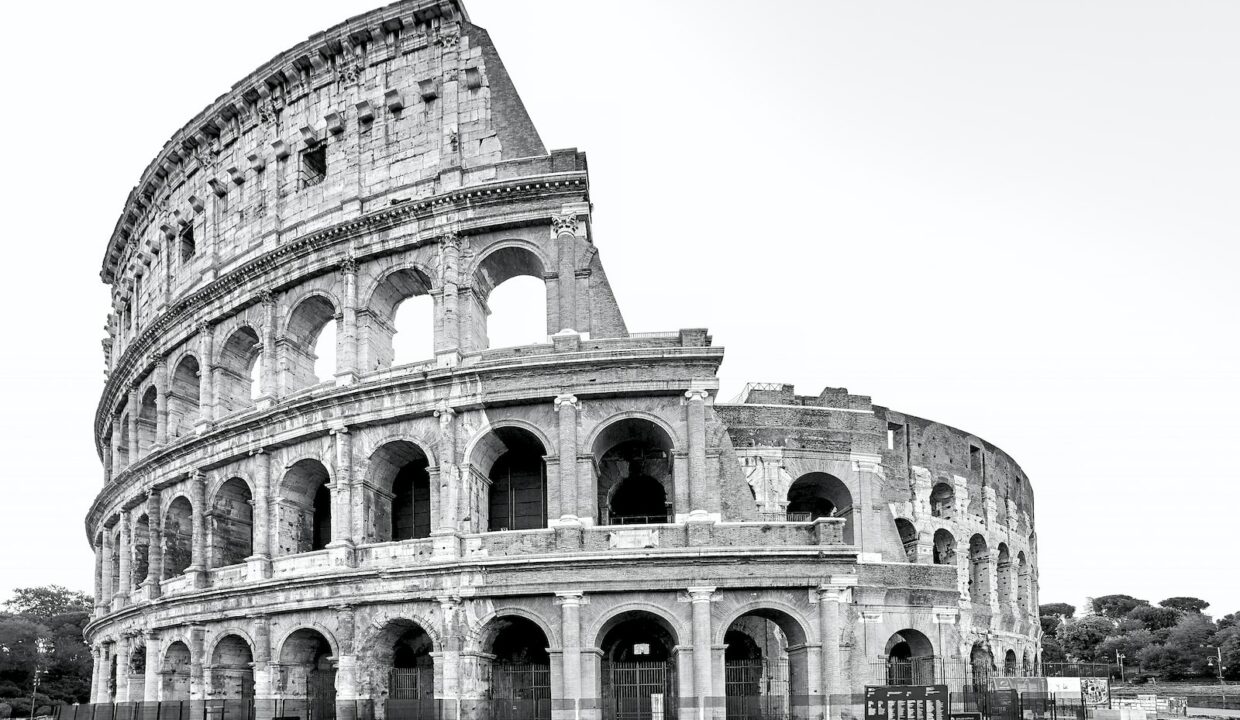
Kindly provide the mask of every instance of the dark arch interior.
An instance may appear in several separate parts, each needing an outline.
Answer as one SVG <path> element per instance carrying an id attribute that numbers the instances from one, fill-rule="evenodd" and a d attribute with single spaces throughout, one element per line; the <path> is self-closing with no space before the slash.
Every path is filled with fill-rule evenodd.
<path id="1" fill-rule="evenodd" d="M 488 529 L 492 531 L 532 529 L 546 527 L 547 521 L 546 493 L 547 483 L 544 459 L 546 451 L 539 439 L 527 430 L 511 427 L 497 428 L 492 434 L 499 444 L 492 443 L 489 451 L 498 453 L 487 475 L 490 482 L 488 501 Z"/>
<path id="2" fill-rule="evenodd" d="M 753 637 L 746 633 L 738 630 L 730 629 L 725 633 L 724 642 L 726 646 L 725 653 L 725 660 L 759 660 L 763 658 L 762 650 Z"/>
<path id="3" fill-rule="evenodd" d="M 842 481 L 828 473 L 814 472 L 802 476 L 795 481 L 789 489 L 787 510 L 789 517 L 815 519 L 822 517 L 845 517 L 844 540 L 848 543 L 853 543 L 853 504 L 850 492 Z"/>
<path id="4" fill-rule="evenodd" d="M 620 481 L 613 493 L 609 506 L 610 521 L 615 524 L 622 524 L 634 522 L 667 522 L 669 506 L 663 484 L 648 475 L 642 474 L 639 469 L 637 475 L 632 474 Z"/>
<path id="5" fill-rule="evenodd" d="M 487 651 L 495 656 L 494 662 L 504 664 L 546 664 L 551 661 L 547 650 L 549 643 L 547 637 L 540 627 L 532 621 L 521 617 L 504 617 L 494 621 L 498 626 L 491 638 Z"/>
<path id="6" fill-rule="evenodd" d="M 170 503 L 163 525 L 164 550 L 163 555 L 163 579 L 169 579 L 184 572 L 191 565 L 192 557 L 193 532 L 192 523 L 192 506 L 186 497 L 179 496 Z"/>
<path id="7" fill-rule="evenodd" d="M 371 458 L 372 478 L 379 490 L 391 493 L 390 506 L 381 494 L 375 497 L 373 504 L 374 526 L 368 533 L 377 541 L 404 540 L 430 537 L 431 527 L 429 460 L 418 446 L 408 441 L 400 440 L 383 445 Z"/>
<path id="8" fill-rule="evenodd" d="M 912 522 L 904 518 L 897 518 L 895 522 L 902 545 L 906 554 L 907 561 L 914 564 L 917 560 L 917 546 L 918 534 L 915 527 Z"/>
<path id="9" fill-rule="evenodd" d="M 423 629 L 415 625 L 407 630 L 397 638 L 393 646 L 392 667 L 397 668 L 409 668 L 428 667 L 433 665 L 432 651 L 433 647 L 430 637 Z"/>
<path id="10" fill-rule="evenodd" d="M 287 472 L 281 485 L 281 496 L 279 542 L 281 554 L 292 554 L 324 549 L 331 540 L 332 512 L 331 492 L 327 487 L 330 477 L 324 465 L 315 459 L 304 459 L 295 463 Z"/>
<path id="11" fill-rule="evenodd" d="M 253 518 L 252 495 L 246 482 L 239 478 L 230 478 L 221 487 L 215 497 L 212 508 L 212 566 L 222 567 L 241 563 L 253 553 Z"/>
<path id="12" fill-rule="evenodd" d="M 254 387 L 254 364 L 259 361 L 261 350 L 261 341 L 255 330 L 248 326 L 241 326 L 230 335 L 221 352 L 218 370 L 219 394 L 221 405 L 220 411 L 226 415 L 252 406 L 260 388 Z"/>
<path id="13" fill-rule="evenodd" d="M 934 655 L 933 645 L 925 635 L 917 630 L 906 629 L 893 634 L 885 646 L 885 653 L 889 658 L 900 659 L 907 659 L 915 657 L 929 657 Z"/>
<path id="14" fill-rule="evenodd" d="M 941 482 L 935 485 L 931 493 L 930 500 L 932 516 L 937 517 L 950 518 L 953 516 L 954 504 L 954 489 L 950 484 Z"/>
<path id="15" fill-rule="evenodd" d="M 674 635 L 662 619 L 652 614 L 643 612 L 627 613 L 613 621 L 610 628 L 606 631 L 600 644 L 604 657 L 610 662 L 657 662 L 669 660 L 676 643 Z"/>
<path id="16" fill-rule="evenodd" d="M 212 654 L 212 665 L 210 695 L 215 698 L 230 699 L 252 697 L 254 692 L 252 663 L 253 657 L 249 644 L 238 635 L 229 635 L 222 639 L 216 646 Z"/>
<path id="17" fill-rule="evenodd" d="M 597 463 L 600 523 L 615 524 L 666 522 L 674 514 L 671 494 L 672 482 L 672 440 L 663 429 L 651 421 L 639 418 L 626 418 L 611 424 L 600 433 L 592 448 Z"/>
<path id="18" fill-rule="evenodd" d="M 955 539 L 947 529 L 940 529 L 935 532 L 933 540 L 933 560 L 934 564 L 945 565 L 955 565 L 957 557 L 956 554 L 956 543 Z"/>

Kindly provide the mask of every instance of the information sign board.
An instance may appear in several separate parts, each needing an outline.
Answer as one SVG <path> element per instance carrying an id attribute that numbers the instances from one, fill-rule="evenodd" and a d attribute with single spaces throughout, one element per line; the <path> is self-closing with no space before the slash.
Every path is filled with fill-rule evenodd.
<path id="1" fill-rule="evenodd" d="M 923 686 L 909 685 L 911 686 L 866 686 L 865 691 L 865 720 L 948 720 L 948 689 L 946 685 L 937 685 Z"/>

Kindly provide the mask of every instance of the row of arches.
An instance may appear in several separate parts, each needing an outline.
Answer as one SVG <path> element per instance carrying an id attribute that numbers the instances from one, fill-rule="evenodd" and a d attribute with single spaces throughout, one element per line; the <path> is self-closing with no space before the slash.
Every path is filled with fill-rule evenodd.
<path id="1" fill-rule="evenodd" d="M 1007 544 L 1002 542 L 998 544 L 993 560 L 985 537 L 978 532 L 970 538 L 968 548 L 968 591 L 972 602 L 984 605 L 989 605 L 991 588 L 991 565 L 993 561 L 997 586 L 997 600 L 1001 607 L 1014 602 L 1022 612 L 1031 612 L 1032 570 L 1024 551 L 1018 551 L 1014 562 Z M 933 563 L 939 565 L 959 566 L 959 561 L 956 539 L 950 531 L 944 528 L 938 528 L 933 535 L 932 555 Z M 910 562 L 916 562 L 918 534 L 911 521 L 904 518 L 897 518 L 896 525 Z"/>
<path id="2" fill-rule="evenodd" d="M 116 455 L 114 464 L 121 469 L 146 454 L 158 443 L 190 435 L 198 418 L 216 419 L 252 408 L 262 395 L 290 394 L 322 383 L 333 382 L 337 373 L 346 366 L 362 373 L 431 359 L 444 332 L 433 292 L 432 274 L 420 266 L 408 265 L 389 269 L 367 288 L 356 312 L 356 357 L 344 358 L 343 302 L 328 290 L 312 290 L 295 301 L 266 349 L 277 356 L 264 358 L 263 321 L 247 320 L 227 324 L 226 334 L 217 339 L 212 356 L 203 360 L 201 348 L 189 350 L 174 359 L 169 371 L 166 399 L 166 437 L 157 436 L 159 391 L 152 381 L 140 394 L 137 407 L 127 407 L 125 400 L 118 404 L 109 443 Z M 485 256 L 478 264 L 468 301 L 475 304 L 477 347 L 525 345 L 546 342 L 548 331 L 543 260 L 525 246 L 503 246 Z M 202 373 L 210 373 L 211 397 L 202 397 Z"/>

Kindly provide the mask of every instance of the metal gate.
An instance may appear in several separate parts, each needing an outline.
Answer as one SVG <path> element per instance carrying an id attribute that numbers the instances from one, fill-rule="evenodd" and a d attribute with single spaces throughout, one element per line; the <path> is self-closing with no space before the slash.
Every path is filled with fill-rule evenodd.
<path id="1" fill-rule="evenodd" d="M 619 662 L 605 663 L 603 670 L 604 681 L 603 686 L 604 720 L 676 720 L 677 696 L 677 681 L 674 661 L 661 662 Z"/>
<path id="2" fill-rule="evenodd" d="M 550 666 L 545 664 L 525 664 L 497 663 L 489 667 L 488 697 L 492 720 L 551 720 L 551 699 Z"/>
<path id="3" fill-rule="evenodd" d="M 316 669 L 310 671 L 307 676 L 307 720 L 335 720 L 336 714 L 335 696 L 336 698 L 335 682 L 336 670 L 322 670 Z"/>
<path id="4" fill-rule="evenodd" d="M 886 674 L 886 684 L 903 686 L 910 685 L 930 685 L 935 684 L 935 659 L 932 655 L 922 657 L 900 658 L 891 658 L 887 661 Z"/>
<path id="5" fill-rule="evenodd" d="M 435 719 L 434 674 L 433 667 L 428 665 L 414 668 L 392 668 L 389 679 L 389 690 L 385 716 L 390 719 L 403 720 L 431 720 Z"/>
<path id="6" fill-rule="evenodd" d="M 726 716 L 728 720 L 788 720 L 790 716 L 790 703 L 787 660 L 783 659 L 774 662 L 761 659 L 749 660 L 732 660 L 725 663 Z"/>

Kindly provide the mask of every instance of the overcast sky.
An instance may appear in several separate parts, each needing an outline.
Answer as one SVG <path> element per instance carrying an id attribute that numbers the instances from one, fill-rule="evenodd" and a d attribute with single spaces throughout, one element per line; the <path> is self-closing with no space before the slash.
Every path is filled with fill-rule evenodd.
<path id="1" fill-rule="evenodd" d="M 577 146 L 589 153 L 596 242 L 631 331 L 708 327 L 728 352 L 721 372 L 724 399 L 750 381 L 793 382 L 802 395 L 841 385 L 882 405 L 963 428 L 1005 448 L 1030 475 L 1036 495 L 1042 603 L 1124 592 L 1154 601 L 1177 594 L 1203 597 L 1216 615 L 1240 609 L 1240 471 L 1234 458 L 1240 426 L 1237 340 L 1240 161 L 1240 5 L 1233 2 L 670 2 L 471 1 L 472 20 L 490 31 L 548 148 Z M 90 591 L 93 566 L 82 518 L 103 477 L 90 435 L 104 369 L 100 344 L 109 298 L 97 270 L 125 196 L 169 135 L 258 65 L 317 31 L 374 7 L 374 0 L 162 2 L 11 3 L 5 10 L 2 174 L 6 273 L 0 288 L 10 330 L 0 349 L 0 599 L 17 586 L 58 583 Z"/>

